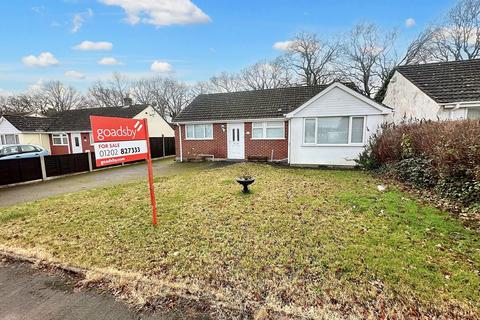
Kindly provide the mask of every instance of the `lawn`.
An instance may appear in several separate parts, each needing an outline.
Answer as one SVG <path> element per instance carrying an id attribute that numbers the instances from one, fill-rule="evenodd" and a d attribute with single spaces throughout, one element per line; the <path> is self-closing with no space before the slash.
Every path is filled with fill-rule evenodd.
<path id="1" fill-rule="evenodd" d="M 202 301 L 212 310 L 229 310 L 232 314 L 275 318 L 282 314 L 288 317 L 364 318 L 399 315 L 408 318 L 422 317 L 477 318 L 480 312 L 480 237 L 444 212 L 420 203 L 410 196 L 389 186 L 384 193 L 377 190 L 378 180 L 363 172 L 352 171 L 287 168 L 247 163 L 212 169 L 183 170 L 180 174 L 156 179 L 155 185 L 159 211 L 158 228 L 152 228 L 147 186 L 144 181 L 61 196 L 0 210 L 0 246 L 5 249 L 22 252 L 66 265 L 92 270 L 89 280 L 94 281 L 106 277 L 114 291 L 136 303 L 154 302 L 159 296 L 176 295 Z M 246 171 L 256 177 L 251 194 L 244 195 L 233 179 Z"/>

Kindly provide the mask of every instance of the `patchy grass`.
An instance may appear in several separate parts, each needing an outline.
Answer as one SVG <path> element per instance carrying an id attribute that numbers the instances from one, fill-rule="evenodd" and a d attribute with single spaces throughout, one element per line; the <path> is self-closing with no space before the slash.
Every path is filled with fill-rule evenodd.
<path id="1" fill-rule="evenodd" d="M 177 175 L 157 179 L 155 183 L 159 212 L 158 228 L 151 227 L 147 185 L 143 182 L 133 183 L 61 196 L 0 210 L 0 244 L 5 248 L 38 256 L 68 265 L 92 270 L 91 283 L 107 276 L 113 288 L 139 303 L 154 303 L 158 297 L 175 293 L 244 314 L 266 318 L 274 312 L 290 316 L 312 317 L 416 317 L 477 318 L 480 310 L 480 239 L 478 233 L 465 229 L 462 224 L 435 208 L 421 205 L 393 187 L 380 194 L 376 188 L 378 181 L 364 172 L 281 168 L 258 164 L 238 164 L 217 169 L 197 171 L 187 170 Z M 258 179 L 251 187 L 253 194 L 244 195 L 234 179 L 246 171 Z"/>

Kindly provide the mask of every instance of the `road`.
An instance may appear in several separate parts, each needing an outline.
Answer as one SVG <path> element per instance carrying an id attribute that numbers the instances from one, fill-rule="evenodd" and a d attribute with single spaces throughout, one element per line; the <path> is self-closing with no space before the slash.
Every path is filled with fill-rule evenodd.
<path id="1" fill-rule="evenodd" d="M 145 163 L 138 163 L 81 174 L 62 177 L 57 179 L 5 188 L 0 188 L 0 207 L 8 206 L 41 199 L 52 196 L 69 193 L 132 181 L 143 179 L 147 180 L 147 169 Z M 173 158 L 168 158 L 153 161 L 154 175 L 156 177 L 165 176 L 175 174 L 186 170 L 208 168 L 224 165 L 220 163 L 191 163 L 179 164 L 174 162 Z"/>
<path id="2" fill-rule="evenodd" d="M 0 320 L 134 320 L 165 320 L 188 319 L 209 319 L 208 315 L 203 314 L 187 309 L 182 310 L 174 309 L 155 314 L 141 314 L 136 312 L 123 303 L 114 299 L 110 294 L 98 292 L 92 289 L 86 290 L 75 289 L 76 279 L 68 275 L 38 270 L 28 263 L 13 262 L 0 259 Z"/>

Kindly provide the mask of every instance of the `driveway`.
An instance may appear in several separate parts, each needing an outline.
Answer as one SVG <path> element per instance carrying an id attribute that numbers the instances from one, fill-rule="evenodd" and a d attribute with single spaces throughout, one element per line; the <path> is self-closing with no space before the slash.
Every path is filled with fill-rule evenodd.
<path id="1" fill-rule="evenodd" d="M 147 180 L 147 168 L 146 163 L 138 163 L 81 174 L 62 177 L 57 179 L 5 188 L 0 188 L 0 207 L 12 205 L 36 200 L 52 196 L 112 185 L 143 179 Z M 172 157 L 153 161 L 154 177 L 168 176 L 188 170 L 212 168 L 223 164 L 220 163 L 175 163 Z"/>
<path id="2" fill-rule="evenodd" d="M 0 320 L 114 320 L 138 320 L 143 319 L 147 320 L 202 319 L 209 319 L 208 315 L 198 311 L 187 308 L 177 309 L 172 309 L 151 314 L 140 314 L 131 309 L 123 303 L 115 300 L 114 296 L 91 289 L 79 291 L 75 289 L 76 279 L 64 274 L 41 271 L 34 269 L 29 263 L 9 262 L 3 261 L 0 257 Z"/>

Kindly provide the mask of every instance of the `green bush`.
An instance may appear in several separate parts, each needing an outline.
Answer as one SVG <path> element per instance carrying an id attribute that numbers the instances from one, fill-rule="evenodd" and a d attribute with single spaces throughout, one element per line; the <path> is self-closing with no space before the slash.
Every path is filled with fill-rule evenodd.
<path id="1" fill-rule="evenodd" d="M 396 178 L 403 182 L 407 183 L 413 186 L 421 188 L 430 188 L 435 186 L 437 182 L 438 177 L 436 171 L 432 165 L 432 161 L 427 159 L 419 158 L 409 158 L 398 161 L 392 167 L 392 172 Z"/>
<path id="2" fill-rule="evenodd" d="M 383 125 L 379 132 L 373 135 L 364 152 L 360 154 L 357 161 L 358 165 L 367 170 L 378 170 L 382 168 L 399 180 L 419 188 L 430 188 L 443 196 L 454 200 L 466 205 L 480 206 L 480 120 L 460 120 L 458 121 L 423 121 Z"/>

